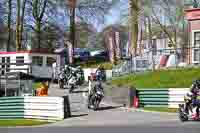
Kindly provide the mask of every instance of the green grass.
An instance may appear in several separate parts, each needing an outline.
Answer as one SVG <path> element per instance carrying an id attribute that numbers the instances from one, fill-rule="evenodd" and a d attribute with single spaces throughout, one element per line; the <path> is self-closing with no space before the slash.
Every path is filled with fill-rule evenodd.
<path id="1" fill-rule="evenodd" d="M 153 108 L 149 107 L 146 107 L 141 109 L 148 111 L 162 112 L 176 113 L 177 111 L 178 110 L 174 108 L 170 108 L 158 107 L 160 108 L 156 107 L 151 107 Z"/>
<path id="2" fill-rule="evenodd" d="M 8 127 L 12 126 L 10 127 L 14 126 L 12 127 L 19 126 L 34 126 L 39 125 L 48 124 L 48 122 L 44 121 L 31 120 L 25 119 L 17 119 L 15 120 L 0 120 L 0 126 L 3 127 L 7 127 L 10 126 Z"/>
<path id="3" fill-rule="evenodd" d="M 121 86 L 133 86 L 137 88 L 187 88 L 191 86 L 193 80 L 198 79 L 200 79 L 200 68 L 189 68 L 185 69 L 181 68 L 183 69 L 171 70 L 163 70 L 152 72 L 148 72 L 143 74 L 133 75 L 128 75 L 118 78 L 111 80 L 112 84 L 120 87 Z"/>
<path id="4" fill-rule="evenodd" d="M 89 62 L 91 63 L 86 63 L 78 64 L 83 68 L 96 68 L 100 65 L 101 66 L 105 69 L 107 70 L 111 70 L 113 68 L 113 64 L 109 62 Z"/>

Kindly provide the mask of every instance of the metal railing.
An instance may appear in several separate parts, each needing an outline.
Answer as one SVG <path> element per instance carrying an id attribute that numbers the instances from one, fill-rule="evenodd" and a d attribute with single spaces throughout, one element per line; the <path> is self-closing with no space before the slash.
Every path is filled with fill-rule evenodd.
<path id="1" fill-rule="evenodd" d="M 159 62 L 161 55 L 166 55 L 175 54 L 177 59 L 176 58 L 177 65 L 181 62 L 186 62 L 184 63 L 191 64 L 187 66 L 193 65 L 195 64 L 196 65 L 200 64 L 200 45 L 199 47 L 185 46 L 185 47 L 173 49 L 174 48 L 163 49 L 153 50 L 151 49 L 147 51 L 141 55 L 137 55 L 136 57 L 129 57 L 129 59 L 118 65 L 113 68 L 113 75 L 115 76 L 124 75 L 128 73 L 133 73 L 142 72 L 150 70 L 154 69 L 152 68 L 159 64 Z"/>

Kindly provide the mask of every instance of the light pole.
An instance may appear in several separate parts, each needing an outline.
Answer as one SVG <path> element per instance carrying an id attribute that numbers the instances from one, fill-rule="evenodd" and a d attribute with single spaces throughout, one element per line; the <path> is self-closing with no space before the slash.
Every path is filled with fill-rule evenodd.
<path id="1" fill-rule="evenodd" d="M 71 51 L 72 49 L 72 59 L 74 56 L 74 50 L 76 37 L 75 36 L 75 13 L 77 0 L 67 0 L 67 4 L 69 8 L 70 22 L 70 40 L 72 47 Z M 70 64 L 74 63 L 73 62 L 73 58 L 71 61 L 70 59 Z"/>

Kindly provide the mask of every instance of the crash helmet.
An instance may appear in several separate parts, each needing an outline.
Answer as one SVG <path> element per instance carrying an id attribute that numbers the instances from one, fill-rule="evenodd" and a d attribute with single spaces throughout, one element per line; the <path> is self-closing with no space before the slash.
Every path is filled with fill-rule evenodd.
<path id="1" fill-rule="evenodd" d="M 186 95 L 189 97 L 192 97 L 193 93 L 192 92 L 188 92 Z"/>
<path id="2" fill-rule="evenodd" d="M 200 80 L 195 80 L 193 83 L 195 86 L 196 87 L 200 89 Z"/>

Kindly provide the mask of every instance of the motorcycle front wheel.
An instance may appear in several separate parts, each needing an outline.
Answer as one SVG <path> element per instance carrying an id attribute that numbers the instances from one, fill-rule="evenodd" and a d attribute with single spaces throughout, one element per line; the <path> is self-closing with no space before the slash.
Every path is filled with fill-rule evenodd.
<path id="1" fill-rule="evenodd" d="M 179 112 L 178 113 L 180 121 L 183 122 L 188 121 L 188 117 L 187 114 L 186 114 L 183 112 L 182 111 L 179 107 Z"/>
<path id="2" fill-rule="evenodd" d="M 94 111 L 97 111 L 99 107 L 99 101 L 97 100 L 95 100 L 94 105 Z"/>
<path id="3" fill-rule="evenodd" d="M 74 85 L 69 85 L 69 93 L 72 93 L 74 89 Z"/>
<path id="4" fill-rule="evenodd" d="M 64 82 L 62 81 L 58 81 L 59 87 L 60 89 L 64 89 Z"/>

